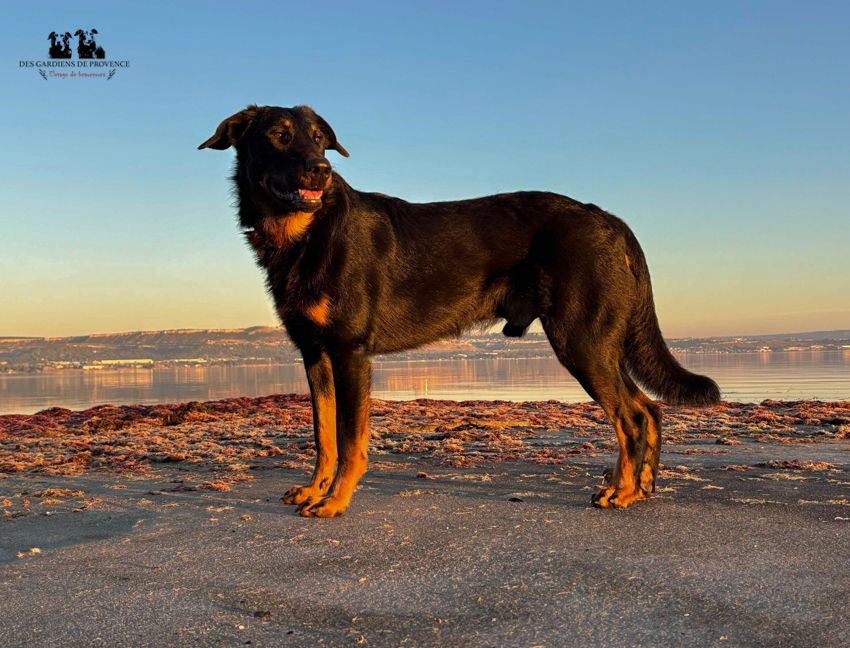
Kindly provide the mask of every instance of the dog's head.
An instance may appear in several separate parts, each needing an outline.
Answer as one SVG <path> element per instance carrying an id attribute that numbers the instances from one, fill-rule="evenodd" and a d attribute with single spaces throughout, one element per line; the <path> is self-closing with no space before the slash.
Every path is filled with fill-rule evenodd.
<path id="1" fill-rule="evenodd" d="M 324 193 L 332 186 L 332 168 L 325 156 L 325 150 L 334 150 L 348 158 L 348 153 L 339 143 L 333 130 L 324 119 L 307 106 L 288 108 L 252 105 L 221 122 L 213 136 L 197 147 L 224 150 L 232 146 L 237 150 L 236 181 L 241 200 L 247 198 L 267 216 L 281 216 L 294 213 L 313 213 L 321 207 Z"/>

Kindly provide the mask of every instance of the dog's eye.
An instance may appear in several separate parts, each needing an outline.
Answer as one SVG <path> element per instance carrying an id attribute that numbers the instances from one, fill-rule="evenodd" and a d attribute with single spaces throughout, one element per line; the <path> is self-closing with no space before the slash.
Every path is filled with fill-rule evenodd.
<path id="1" fill-rule="evenodd" d="M 280 140 L 284 143 L 289 143 L 292 139 L 292 135 L 288 132 L 276 132 L 272 134 L 275 138 Z"/>
<path id="2" fill-rule="evenodd" d="M 321 144 L 324 138 L 323 134 L 319 131 L 316 131 L 316 132 L 313 137 L 314 141 L 318 144 Z"/>

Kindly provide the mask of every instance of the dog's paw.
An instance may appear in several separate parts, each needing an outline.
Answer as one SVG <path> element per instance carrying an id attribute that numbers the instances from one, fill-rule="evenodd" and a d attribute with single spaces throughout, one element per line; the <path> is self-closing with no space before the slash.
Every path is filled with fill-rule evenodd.
<path id="1" fill-rule="evenodd" d="M 319 488 L 310 486 L 294 486 L 287 491 L 281 499 L 284 504 L 295 505 L 300 505 L 311 500 L 317 501 L 324 495 Z"/>
<path id="2" fill-rule="evenodd" d="M 655 491 L 655 483 L 656 479 L 655 472 L 649 463 L 644 463 L 641 470 L 639 482 L 641 492 L 647 497 L 651 496 Z"/>
<path id="3" fill-rule="evenodd" d="M 317 501 L 308 501 L 299 506 L 296 512 L 303 517 L 335 517 L 343 514 L 347 508 L 348 502 L 333 496 L 328 496 L 322 498 Z"/>
<path id="4" fill-rule="evenodd" d="M 627 508 L 635 502 L 643 499 L 647 499 L 647 495 L 638 489 L 627 490 L 618 488 L 614 486 L 608 486 L 606 487 L 600 487 L 591 498 L 591 503 L 594 507 L 601 508 L 613 508 L 622 509 Z"/>

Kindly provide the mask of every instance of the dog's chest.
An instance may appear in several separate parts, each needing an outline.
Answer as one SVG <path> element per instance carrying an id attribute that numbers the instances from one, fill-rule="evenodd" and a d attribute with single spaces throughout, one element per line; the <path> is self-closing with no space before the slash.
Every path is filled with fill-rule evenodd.
<path id="1" fill-rule="evenodd" d="M 326 327 L 332 322 L 334 313 L 334 300 L 321 277 L 303 250 L 277 246 L 270 241 L 267 235 L 254 231 L 246 233 L 246 238 L 257 255 L 257 262 L 266 272 L 266 283 L 275 302 L 275 307 L 282 322 L 286 322 L 293 314 L 299 316 L 319 327 Z"/>

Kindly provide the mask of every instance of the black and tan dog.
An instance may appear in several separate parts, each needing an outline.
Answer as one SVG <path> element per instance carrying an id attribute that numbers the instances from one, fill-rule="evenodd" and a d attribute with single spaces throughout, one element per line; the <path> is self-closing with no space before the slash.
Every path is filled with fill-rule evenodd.
<path id="1" fill-rule="evenodd" d="M 622 221 L 593 205 L 547 192 L 519 192 L 451 202 L 416 204 L 382 194 L 355 191 L 332 169 L 324 154 L 329 149 L 348 157 L 329 124 L 308 107 L 250 106 L 223 121 L 201 148 L 236 149 L 235 179 L 241 225 L 267 275 L 267 283 L 286 331 L 303 355 L 312 399 L 317 461 L 310 484 L 291 488 L 282 499 L 304 516 L 336 516 L 345 511 L 367 464 L 371 355 L 404 350 L 462 332 L 473 325 L 505 319 L 504 335 L 521 336 L 538 317 L 558 358 L 605 411 L 615 427 L 620 455 L 608 482 L 591 499 L 597 507 L 626 507 L 654 492 L 661 442 L 661 411 L 635 383 L 673 403 L 703 405 L 719 401 L 719 389 L 711 379 L 688 372 L 671 355 L 659 331 L 646 262 L 636 238 Z"/>

